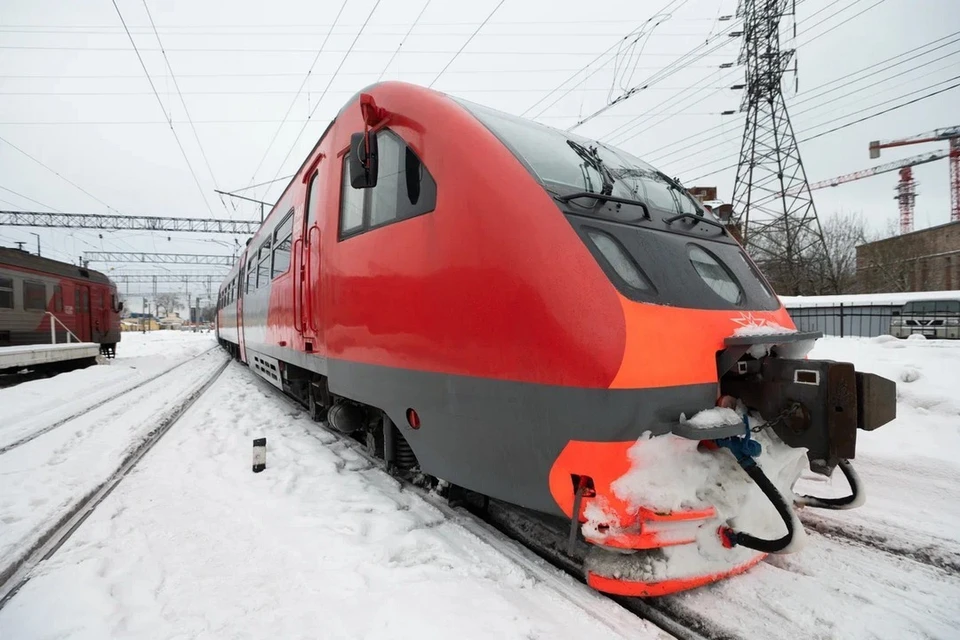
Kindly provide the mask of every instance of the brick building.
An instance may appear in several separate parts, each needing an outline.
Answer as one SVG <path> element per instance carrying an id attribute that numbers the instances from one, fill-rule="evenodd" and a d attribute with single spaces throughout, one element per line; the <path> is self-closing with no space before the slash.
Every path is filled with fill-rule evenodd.
<path id="1" fill-rule="evenodd" d="M 862 293 L 912 291 L 931 291 L 960 289 L 960 221 L 945 224 L 858 246 L 856 250 L 857 278 L 858 291 Z"/>

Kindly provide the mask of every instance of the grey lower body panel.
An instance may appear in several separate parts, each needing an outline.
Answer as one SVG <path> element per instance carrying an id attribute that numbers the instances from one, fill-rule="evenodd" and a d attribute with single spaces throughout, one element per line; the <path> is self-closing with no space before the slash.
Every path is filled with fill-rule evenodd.
<path id="1" fill-rule="evenodd" d="M 622 442 L 637 440 L 647 430 L 656 435 L 667 433 L 683 412 L 688 416 L 715 405 L 718 386 L 713 384 L 644 389 L 606 389 L 566 387 L 409 370 L 328 359 L 330 392 L 385 410 L 417 455 L 423 472 L 501 500 L 543 512 L 562 515 L 549 490 L 548 475 L 557 457 L 569 441 Z M 407 424 L 407 408 L 415 409 L 421 420 L 421 428 L 414 430 Z"/>
<path id="2" fill-rule="evenodd" d="M 249 351 L 253 351 L 315 373 L 319 375 L 328 376 L 328 369 L 327 358 L 318 354 L 302 352 L 292 348 L 256 342 L 246 339 L 245 348 Z"/>

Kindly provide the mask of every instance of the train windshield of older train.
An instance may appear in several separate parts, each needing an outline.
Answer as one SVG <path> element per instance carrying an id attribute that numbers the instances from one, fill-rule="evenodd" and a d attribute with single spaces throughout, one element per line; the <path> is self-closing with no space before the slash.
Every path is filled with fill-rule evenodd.
<path id="1" fill-rule="evenodd" d="M 596 164 L 585 160 L 569 142 L 572 141 L 595 151 L 613 181 L 611 195 L 644 203 L 648 208 L 669 214 L 702 214 L 714 219 L 713 214 L 703 208 L 681 187 L 650 165 L 629 153 L 604 144 L 459 99 L 459 103 L 467 109 L 528 166 L 545 186 L 562 186 L 576 191 L 601 192 L 605 179 Z"/>

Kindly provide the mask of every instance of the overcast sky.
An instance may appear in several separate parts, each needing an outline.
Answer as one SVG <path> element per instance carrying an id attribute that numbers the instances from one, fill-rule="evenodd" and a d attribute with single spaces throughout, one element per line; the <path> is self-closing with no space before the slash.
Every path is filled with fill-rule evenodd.
<path id="1" fill-rule="evenodd" d="M 0 136 L 92 194 L 87 195 L 0 140 L 0 208 L 87 213 L 117 212 L 156 216 L 253 218 L 260 215 L 256 205 L 217 198 L 213 188 L 229 191 L 293 173 L 346 98 L 381 77 L 417 83 L 564 129 L 631 87 L 663 75 L 660 71 L 732 24 L 720 18 L 736 13 L 737 0 L 608 0 L 600 3 L 565 0 L 507 0 L 490 16 L 501 0 L 378 0 L 248 1 L 150 0 L 146 2 L 200 140 L 194 136 L 141 0 L 116 0 L 163 103 L 161 109 L 111 1 L 3 0 L 0 11 Z M 954 84 L 960 69 L 960 3 L 956 0 L 797 0 L 798 92 L 791 73 L 786 96 L 799 140 Z M 619 145 L 690 185 L 716 185 L 722 200 L 730 200 L 736 171 L 724 168 L 736 163 L 744 116 L 719 114 L 740 107 L 741 92 L 728 88 L 743 79 L 742 67 L 719 68 L 737 60 L 740 39 L 722 35 L 697 52 L 727 44 L 691 62 L 577 129 L 578 133 Z M 885 151 L 879 161 L 868 158 L 870 140 L 904 137 L 960 123 L 958 88 L 801 144 L 801 153 L 811 182 L 947 146 L 937 142 Z M 0 245 L 23 239 L 33 249 L 39 232 L 45 256 L 73 261 L 89 250 L 232 254 L 233 236 L 108 231 L 40 230 L 2 226 Z M 894 172 L 814 193 L 821 218 L 839 211 L 861 211 L 879 231 L 897 220 Z M 948 165 L 945 160 L 918 167 L 917 229 L 949 221 Z M 641 26 L 647 35 L 618 58 L 608 54 L 589 69 L 597 72 L 567 93 L 565 80 Z M 294 99 L 340 9 L 344 7 L 300 96 Z M 279 197 L 284 181 L 271 188 L 242 192 L 268 200 Z M 144 265 L 98 265 L 115 273 L 156 270 Z M 169 114 L 199 185 L 199 189 L 165 119 Z M 939 40 L 935 44 L 887 64 L 882 61 Z M 486 18 L 490 19 L 454 61 L 455 54 Z M 130 293 L 147 288 L 131 284 Z"/>

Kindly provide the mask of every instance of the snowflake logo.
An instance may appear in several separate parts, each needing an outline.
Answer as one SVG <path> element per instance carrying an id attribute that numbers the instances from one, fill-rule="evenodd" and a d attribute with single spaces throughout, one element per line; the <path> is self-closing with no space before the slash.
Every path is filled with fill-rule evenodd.
<path id="1" fill-rule="evenodd" d="M 741 313 L 740 318 L 731 318 L 732 321 L 742 327 L 759 328 L 763 327 L 780 328 L 776 323 L 771 323 L 768 319 L 754 316 L 752 312 Z"/>

